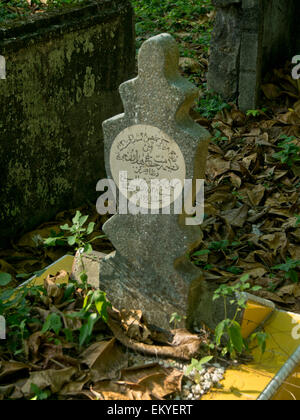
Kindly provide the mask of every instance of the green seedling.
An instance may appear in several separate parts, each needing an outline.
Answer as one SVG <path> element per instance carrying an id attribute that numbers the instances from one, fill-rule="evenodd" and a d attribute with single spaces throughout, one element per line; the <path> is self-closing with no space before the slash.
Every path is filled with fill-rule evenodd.
<path id="1" fill-rule="evenodd" d="M 33 401 L 38 400 L 46 400 L 51 396 L 51 392 L 48 390 L 43 390 L 39 388 L 36 384 L 32 383 L 30 389 L 31 390 L 31 394 L 34 394 L 34 397 L 30 399 Z"/>
<path id="2" fill-rule="evenodd" d="M 82 325 L 80 329 L 79 339 L 79 343 L 80 347 L 88 343 L 92 335 L 93 329 L 95 324 L 101 319 L 105 322 L 109 321 L 108 320 L 108 308 L 112 307 L 111 303 L 107 300 L 106 293 L 99 290 L 90 290 L 85 297 L 82 309 L 78 312 L 71 313 L 65 316 L 69 318 L 77 318 L 82 320 Z"/>
<path id="3" fill-rule="evenodd" d="M 81 250 L 87 253 L 92 251 L 92 247 L 91 243 L 100 238 L 104 238 L 106 235 L 101 235 L 94 237 L 91 241 L 86 238 L 93 233 L 95 226 L 95 222 L 90 222 L 87 227 L 84 227 L 88 219 L 87 215 L 83 216 L 80 211 L 77 211 L 75 216 L 72 220 L 72 225 L 70 226 L 66 224 L 60 227 L 63 232 L 58 235 L 52 236 L 44 240 L 44 245 L 49 246 L 65 245 L 67 244 L 72 247 L 74 247 L 76 251 Z"/>
<path id="4" fill-rule="evenodd" d="M 199 360 L 192 358 L 190 365 L 188 365 L 185 371 L 185 374 L 188 375 L 194 370 L 198 373 L 201 373 L 202 369 L 203 371 L 203 366 L 208 363 L 213 359 L 213 356 L 207 356 Z M 196 381 L 197 383 L 197 380 Z"/>
<path id="5" fill-rule="evenodd" d="M 174 325 L 174 329 L 176 329 L 180 323 L 181 323 L 183 319 L 186 319 L 186 317 L 183 317 L 179 315 L 179 314 L 175 312 L 175 313 L 172 314 L 170 319 L 169 323 Z"/>
<path id="6" fill-rule="evenodd" d="M 251 116 L 255 118 L 263 114 L 267 111 L 267 108 L 262 108 L 261 110 L 257 109 L 258 110 L 250 110 L 246 111 L 246 115 L 249 116 Z"/>
<path id="7" fill-rule="evenodd" d="M 217 143 L 225 141 L 228 141 L 229 140 L 228 137 L 224 136 L 220 130 L 215 130 L 215 133 L 212 139 L 213 142 Z"/>
<path id="8" fill-rule="evenodd" d="M 215 330 L 215 343 L 217 347 L 221 346 L 223 337 L 226 339 L 226 345 L 223 346 L 221 353 L 223 355 L 230 354 L 231 358 L 235 358 L 236 356 L 249 348 L 247 341 L 243 338 L 241 326 L 237 321 L 237 317 L 240 311 L 246 308 L 246 299 L 242 293 L 245 292 L 254 292 L 260 290 L 261 286 L 252 286 L 248 281 L 250 275 L 246 275 L 241 278 L 239 282 L 231 286 L 223 283 L 215 292 L 213 298 L 214 301 L 218 299 L 222 298 L 224 302 L 225 319 L 218 324 Z M 227 309 L 227 304 L 228 298 L 230 299 L 229 304 L 236 304 L 236 310 L 233 319 L 227 317 L 228 310 Z M 257 336 L 250 338 L 253 339 L 257 338 Z"/>
<path id="9" fill-rule="evenodd" d="M 7 287 L 12 280 L 11 275 L 6 273 L 0 273 L 0 314 L 5 318 L 7 330 L 8 331 L 6 343 L 7 347 L 11 353 L 15 356 L 25 352 L 24 341 L 30 336 L 29 324 L 35 324 L 40 322 L 32 315 L 31 311 L 36 301 L 44 289 L 40 286 L 26 285 L 17 289 L 9 287 Z M 1 291 L 1 287 L 5 287 L 5 289 Z"/>
<path id="10" fill-rule="evenodd" d="M 279 138 L 284 141 L 282 141 L 278 144 L 278 148 L 281 149 L 280 151 L 274 154 L 273 153 L 273 158 L 277 160 L 280 160 L 282 164 L 286 164 L 287 166 L 291 167 L 299 162 L 300 162 L 300 157 L 299 155 L 300 151 L 300 147 L 296 145 L 294 141 L 296 138 L 292 136 L 290 137 L 284 135 Z"/>
<path id="11" fill-rule="evenodd" d="M 210 119 L 214 118 L 217 113 L 225 109 L 231 109 L 230 105 L 226 103 L 218 96 L 210 92 L 207 92 L 198 100 L 196 110 L 198 112 L 204 117 Z"/>
<path id="12" fill-rule="evenodd" d="M 62 231 L 58 236 L 55 232 L 53 236 L 52 236 L 44 240 L 44 246 L 54 246 L 61 245 L 65 246 L 67 244 L 75 249 L 76 253 L 78 250 L 83 270 L 79 275 L 80 279 L 83 284 L 86 289 L 87 287 L 87 277 L 86 272 L 82 258 L 82 253 L 89 253 L 93 250 L 92 246 L 92 242 L 100 238 L 107 237 L 104 235 L 99 235 L 88 241 L 88 237 L 93 233 L 95 226 L 95 222 L 90 222 L 85 228 L 84 226 L 87 222 L 89 216 L 85 215 L 82 215 L 80 211 L 77 211 L 75 216 L 72 220 L 72 225 L 70 226 L 66 224 L 60 227 Z"/>
<path id="13" fill-rule="evenodd" d="M 286 272 L 285 273 L 284 277 L 290 280 L 295 283 L 299 282 L 300 274 L 299 276 L 300 260 L 298 260 L 288 259 L 286 263 L 278 265 L 277 265 L 271 268 L 274 270 L 278 270 Z"/>

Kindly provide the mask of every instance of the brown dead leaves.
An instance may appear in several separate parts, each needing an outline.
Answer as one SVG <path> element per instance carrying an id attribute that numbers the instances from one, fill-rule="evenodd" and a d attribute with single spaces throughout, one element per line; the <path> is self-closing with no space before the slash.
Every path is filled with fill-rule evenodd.
<path id="1" fill-rule="evenodd" d="M 167 331 L 149 326 L 146 322 L 141 311 L 135 310 L 120 312 L 112 308 L 109 312 L 108 328 L 101 320 L 95 325 L 91 344 L 82 349 L 78 345 L 78 333 L 76 339 L 76 327 L 72 330 L 74 334 L 72 342 L 68 340 L 63 328 L 70 326 L 66 322 L 67 314 L 81 308 L 85 292 L 78 288 L 74 291 L 67 304 L 62 301 L 68 285 L 59 284 L 68 274 L 62 271 L 55 276 L 48 276 L 44 283 L 45 291 L 39 290 L 30 315 L 36 317 L 36 322 L 27 326 L 31 333 L 28 338 L 23 340 L 23 350 L 15 360 L 10 360 L 10 353 L 8 349 L 0 352 L 0 399 L 29 399 L 35 397 L 35 390 L 44 391 L 53 399 L 72 399 L 76 398 L 103 399 L 162 399 L 173 393 L 181 392 L 181 383 L 183 372 L 173 368 L 166 368 L 155 362 L 147 363 L 147 357 L 140 355 L 151 355 L 153 360 L 158 361 L 160 357 L 188 360 L 199 352 L 202 341 L 199 336 L 182 329 L 180 330 Z M 53 330 L 42 331 L 44 323 L 50 313 L 60 314 L 64 324 L 56 334 Z M 74 316 L 71 321 L 75 322 Z"/>
<path id="2" fill-rule="evenodd" d="M 300 298 L 284 299 L 277 292 L 277 286 L 288 284 L 283 271 L 272 269 L 276 265 L 285 263 L 289 259 L 299 260 L 300 251 L 300 226 L 295 224 L 300 213 L 299 189 L 300 190 L 299 166 L 288 167 L 273 157 L 278 151 L 279 138 L 283 135 L 296 136 L 294 143 L 300 145 L 300 96 L 299 85 L 289 75 L 286 70 L 276 70 L 263 87 L 263 91 L 269 99 L 276 98 L 276 102 L 269 102 L 270 108 L 259 112 L 256 116 L 246 115 L 233 106 L 231 110 L 225 109 L 212 121 L 204 124 L 210 129 L 213 139 L 209 147 L 209 154 L 206 174 L 205 213 L 206 217 L 203 223 L 204 241 L 200 249 L 203 253 L 193 258 L 196 264 L 202 268 L 207 279 L 216 280 L 220 282 L 235 281 L 243 274 L 250 274 L 253 282 L 263 286 L 265 290 L 260 293 L 270 293 L 272 298 L 294 310 L 300 310 Z"/>
<path id="3" fill-rule="evenodd" d="M 173 368 L 163 368 L 157 363 L 139 365 L 128 367 L 128 356 L 120 344 L 114 339 L 92 343 L 79 357 L 82 366 L 63 367 L 63 363 L 55 369 L 38 369 L 38 365 L 25 364 L 14 362 L 0 362 L 0 399 L 6 398 L 15 399 L 24 398 L 28 399 L 33 397 L 31 385 L 35 385 L 41 390 L 49 390 L 53 398 L 54 394 L 58 399 L 73 398 L 107 399 L 119 400 L 134 399 L 146 400 L 161 399 L 175 392 L 180 392 L 183 373 Z"/>
<path id="4" fill-rule="evenodd" d="M 170 369 L 162 367 L 158 364 L 154 363 L 146 365 L 128 368 L 121 371 L 121 375 L 119 381 L 109 382 L 105 381 L 97 383 L 92 387 L 92 390 L 102 395 L 105 400 L 142 400 L 163 399 L 167 396 L 181 390 L 181 384 L 183 373 L 175 369 Z"/>

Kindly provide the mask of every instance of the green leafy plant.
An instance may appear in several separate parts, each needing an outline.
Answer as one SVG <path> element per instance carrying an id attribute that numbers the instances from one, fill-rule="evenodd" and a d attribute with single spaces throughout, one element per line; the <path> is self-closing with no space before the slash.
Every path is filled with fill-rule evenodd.
<path id="1" fill-rule="evenodd" d="M 177 39 L 179 46 L 180 56 L 187 57 L 197 58 L 198 54 L 196 54 L 200 47 L 203 52 L 207 54 L 209 49 L 212 27 L 212 20 L 199 24 L 199 19 L 214 9 L 210 0 L 188 0 L 170 0 L 166 1 L 154 0 L 131 0 L 135 12 L 136 20 L 135 31 L 136 29 L 136 50 L 137 52 L 143 41 L 154 35 L 164 32 L 170 33 Z M 194 81 L 198 84 L 200 79 Z"/>
<path id="2" fill-rule="evenodd" d="M 63 325 L 61 320 L 61 316 L 57 313 L 52 313 L 50 314 L 49 314 L 45 321 L 44 325 L 42 329 L 41 333 L 44 334 L 49 331 L 53 331 L 56 335 L 60 335 L 59 334 L 62 329 Z"/>
<path id="3" fill-rule="evenodd" d="M 87 0 L 49 0 L 45 1 L 37 0 L 33 0 L 29 1 L 25 0 L 2 0 L 0 4 L 0 23 L 17 19 L 19 20 L 31 15 L 35 14 L 36 12 L 40 13 L 48 10 L 52 10 L 64 6 L 74 5 L 85 2 Z"/>
<path id="4" fill-rule="evenodd" d="M 284 277 L 290 280 L 295 283 L 299 282 L 300 275 L 299 274 L 300 260 L 298 260 L 288 259 L 286 263 L 277 265 L 271 268 L 274 270 L 278 270 L 286 272 L 285 273 Z"/>
<path id="5" fill-rule="evenodd" d="M 82 257 L 83 252 L 88 253 L 92 251 L 92 242 L 99 238 L 107 237 L 104 235 L 99 235 L 90 240 L 87 238 L 94 232 L 95 223 L 90 222 L 87 227 L 84 227 L 88 220 L 88 215 L 82 215 L 80 211 L 77 211 L 75 216 L 72 220 L 73 226 L 66 224 L 61 226 L 62 234 L 51 237 L 44 240 L 44 245 L 49 246 L 62 245 L 66 243 L 70 246 L 73 246 L 79 253 L 83 269 L 79 275 L 80 280 L 85 288 L 86 293 L 81 311 L 68 314 L 68 318 L 77 318 L 82 321 L 82 325 L 80 329 L 79 340 L 80 347 L 87 343 L 91 337 L 95 324 L 101 319 L 106 323 L 108 319 L 108 308 L 113 306 L 107 299 L 105 293 L 99 290 L 93 290 L 88 284 L 88 279 Z M 47 330 L 52 329 L 57 335 L 62 327 L 60 317 L 56 314 L 52 314 L 50 318 L 46 320 L 43 330 Z M 63 329 L 68 340 L 71 340 L 71 332 L 67 329 Z"/>
<path id="6" fill-rule="evenodd" d="M 201 256 L 209 254 L 213 251 L 217 251 L 218 252 L 220 251 L 226 253 L 231 253 L 233 249 L 240 246 L 242 242 L 236 241 L 231 242 L 228 240 L 223 240 L 219 241 L 214 241 L 209 244 L 208 249 L 200 250 L 193 252 L 191 256 L 194 257 Z"/>
<path id="7" fill-rule="evenodd" d="M 0 273 L 0 286 L 7 286 L 10 282 L 11 284 L 12 278 L 12 276 L 10 274 L 6 273 L 2 273 L 4 272 Z"/>
<path id="8" fill-rule="evenodd" d="M 48 390 L 41 390 L 36 384 L 32 383 L 30 389 L 31 389 L 31 393 L 34 394 L 34 397 L 30 399 L 33 401 L 36 400 L 46 400 L 51 396 L 51 392 Z"/>
<path id="9" fill-rule="evenodd" d="M 200 113 L 203 117 L 210 119 L 212 119 L 216 114 L 224 109 L 231 109 L 231 106 L 223 101 L 219 96 L 208 91 L 197 101 L 196 111 Z"/>
<path id="10" fill-rule="evenodd" d="M 261 115 L 267 111 L 267 109 L 265 108 L 260 109 L 262 110 L 256 109 L 258 110 L 250 110 L 246 111 L 246 115 L 249 116 L 251 116 L 255 118 Z"/>
<path id="11" fill-rule="evenodd" d="M 265 354 L 267 341 L 269 337 L 269 336 L 266 332 L 260 331 L 253 333 L 250 337 L 250 342 L 257 340 L 258 345 L 263 355 L 264 352 Z"/>
<path id="12" fill-rule="evenodd" d="M 212 9 L 211 0 L 203 0 L 200 2 L 193 0 L 189 1 L 183 0 L 168 0 L 166 3 L 159 0 L 132 0 L 132 3 L 135 9 L 137 19 L 136 34 L 141 35 L 147 32 L 159 31 L 159 29 L 164 29 L 170 32 L 174 32 L 175 30 L 179 30 L 183 27 L 187 26 L 191 26 L 192 22 L 191 21 L 202 15 L 207 13 Z"/>
<path id="13" fill-rule="evenodd" d="M 87 227 L 84 227 L 89 217 L 86 215 L 82 215 L 80 211 L 77 211 L 75 216 L 72 220 L 73 225 L 70 226 L 66 224 L 60 227 L 63 232 L 58 235 L 52 236 L 44 240 L 44 245 L 48 246 L 65 245 L 66 243 L 70 246 L 75 248 L 76 251 L 81 250 L 87 253 L 92 251 L 92 247 L 91 243 L 97 239 L 105 237 L 105 235 L 101 235 L 97 236 L 90 240 L 87 239 L 88 236 L 92 234 L 94 230 L 95 224 L 94 222 L 90 222 Z"/>
<path id="14" fill-rule="evenodd" d="M 177 328 L 179 323 L 181 322 L 183 318 L 185 319 L 186 317 L 183 317 L 179 315 L 179 314 L 175 312 L 176 313 L 172 313 L 169 323 L 174 325 L 175 330 Z"/>
<path id="15" fill-rule="evenodd" d="M 222 343 L 222 339 L 226 338 L 226 345 L 223 346 L 222 351 L 222 355 L 230 354 L 231 358 L 235 358 L 237 354 L 240 354 L 249 348 L 247 341 L 243 338 L 242 333 L 241 326 L 237 320 L 237 317 L 240 311 L 246 308 L 247 299 L 243 296 L 243 292 L 254 292 L 260 290 L 261 286 L 253 286 L 248 282 L 249 278 L 249 275 L 245 275 L 236 284 L 231 286 L 223 283 L 215 292 L 213 298 L 214 301 L 218 299 L 222 298 L 224 302 L 225 319 L 218 324 L 215 330 L 215 343 L 217 347 L 220 347 Z M 228 318 L 227 314 L 228 314 L 227 306 L 228 298 L 231 298 L 229 302 L 231 304 L 236 304 L 236 309 L 233 319 Z M 251 341 L 259 337 L 259 345 L 261 345 L 262 339 L 262 335 L 250 336 L 250 341 Z M 261 347 L 262 351 L 263 347 Z"/>
<path id="16" fill-rule="evenodd" d="M 35 308 L 39 306 L 43 306 L 43 302 L 47 301 L 47 291 L 41 286 L 36 286 L 32 284 L 28 284 L 16 289 L 7 289 L 0 294 L 0 315 L 5 316 L 8 333 L 6 343 L 8 348 L 15 357 L 26 353 L 25 342 L 31 334 L 32 326 L 35 325 L 42 335 L 46 336 L 49 342 L 53 341 L 56 345 L 60 345 L 64 338 L 69 342 L 74 342 L 73 330 L 64 327 L 63 316 L 54 306 L 50 306 L 52 312 L 48 315 L 43 324 L 35 315 L 36 311 Z M 103 291 L 90 289 L 85 293 L 81 310 L 65 314 L 64 317 L 79 320 L 81 325 L 74 333 L 78 334 L 79 347 L 82 347 L 90 341 L 93 331 L 95 325 L 99 320 L 108 321 L 108 308 L 112 307 Z M 65 306 L 74 302 L 74 296 L 77 292 L 76 284 L 63 284 L 58 287 L 64 290 L 63 298 L 60 303 Z"/>
<path id="17" fill-rule="evenodd" d="M 29 285 L 25 285 L 17 289 L 9 287 L 2 291 L 0 290 L 0 315 L 4 316 L 6 321 L 7 335 L 6 345 L 10 352 L 15 355 L 15 356 L 25 352 L 24 341 L 29 337 L 30 333 L 29 324 L 35 324 L 39 323 L 38 319 L 32 314 L 32 309 L 36 301 L 40 296 L 44 289 L 39 286 Z M 12 280 L 11 276 L 5 273 L 1 273 L 2 282 L 1 287 L 9 285 L 8 279 Z"/>
<path id="18" fill-rule="evenodd" d="M 232 191 L 232 195 L 238 199 L 239 200 L 243 200 L 245 197 L 238 191 Z"/>
<path id="19" fill-rule="evenodd" d="M 202 256 L 207 255 L 211 252 L 210 251 L 209 249 L 205 249 L 203 250 L 199 250 L 193 253 L 192 252 L 192 257 L 198 257 Z"/>
<path id="20" fill-rule="evenodd" d="M 239 267 L 235 266 L 230 266 L 228 267 L 224 267 L 224 270 L 233 274 L 238 275 L 243 273 L 243 269 Z"/>
<path id="21" fill-rule="evenodd" d="M 220 130 L 215 130 L 214 137 L 213 135 L 212 141 L 216 143 L 224 142 L 224 141 L 228 142 L 228 137 L 224 136 Z"/>
<path id="22" fill-rule="evenodd" d="M 25 343 L 31 334 L 34 325 L 34 330 L 41 331 L 41 334 L 46 336 L 49 341 L 59 344 L 65 339 L 70 342 L 74 339 L 73 331 L 65 327 L 65 318 L 51 301 L 44 286 L 36 286 L 31 282 L 26 282 L 17 289 L 9 287 L 13 277 L 7 273 L 0 273 L 0 314 L 6 319 L 7 333 L 6 347 L 15 357 L 26 353 Z M 79 345 L 82 346 L 90 340 L 95 325 L 100 319 L 107 323 L 108 317 L 108 309 L 111 305 L 103 291 L 94 290 L 88 285 L 86 272 L 80 273 L 80 279 L 84 284 L 73 283 L 58 285 L 57 287 L 63 290 L 59 303 L 65 306 L 73 302 L 83 300 L 82 310 L 73 312 L 72 317 L 80 320 L 81 328 L 78 327 Z M 89 223 L 85 228 L 88 216 L 83 216 L 78 211 L 73 219 L 73 226 L 62 225 L 62 234 L 53 236 L 44 241 L 47 246 L 66 244 L 82 250 L 90 251 L 92 240 L 88 240 L 88 236 L 94 231 L 94 223 Z M 45 302 L 51 305 L 50 312 L 45 321 L 41 321 L 35 308 L 39 306 L 45 309 Z M 28 273 L 18 276 L 23 279 L 29 277 Z M 35 273 L 40 275 L 44 270 Z"/>
<path id="23" fill-rule="evenodd" d="M 90 222 L 87 227 L 84 227 L 88 220 L 89 216 L 87 215 L 82 215 L 80 211 L 77 211 L 75 216 L 72 220 L 72 225 L 70 226 L 66 224 L 60 227 L 62 231 L 59 235 L 55 234 L 52 236 L 44 240 L 44 245 L 47 246 L 68 245 L 74 248 L 76 252 L 79 251 L 79 253 L 83 269 L 79 276 L 86 289 L 87 287 L 87 277 L 82 258 L 82 253 L 89 253 L 93 250 L 92 246 L 92 242 L 100 238 L 107 237 L 104 235 L 99 235 L 89 240 L 88 237 L 93 233 L 95 226 L 95 222 Z"/>
<path id="24" fill-rule="evenodd" d="M 95 324 L 101 319 L 105 322 L 109 321 L 108 320 L 108 308 L 112 307 L 111 303 L 107 300 L 106 293 L 99 290 L 90 290 L 87 294 L 84 300 L 83 306 L 81 311 L 72 313 L 67 315 L 68 318 L 76 318 L 81 319 L 83 323 L 80 329 L 79 342 L 80 347 L 89 342 L 90 337 L 91 338 Z"/>
<path id="25" fill-rule="evenodd" d="M 220 241 L 214 241 L 210 243 L 209 248 L 210 250 L 223 251 L 225 252 L 228 251 L 230 252 L 232 249 L 237 247 L 241 245 L 241 242 L 237 241 L 229 242 L 231 241 L 226 240 L 222 240 Z"/>
<path id="26" fill-rule="evenodd" d="M 212 360 L 214 356 L 208 356 L 204 357 L 200 360 L 198 360 L 194 358 L 192 358 L 191 362 L 187 367 L 185 371 L 185 374 L 188 375 L 194 370 L 199 373 L 202 371 L 204 365 L 208 363 Z M 196 381 L 197 383 L 197 379 L 195 377 Z"/>
<path id="27" fill-rule="evenodd" d="M 222 240 L 220 241 L 214 241 L 209 244 L 208 249 L 200 250 L 193 252 L 190 256 L 191 260 L 193 261 L 195 265 L 200 266 L 206 270 L 212 268 L 211 264 L 207 264 L 207 255 L 211 254 L 212 252 L 217 253 L 221 252 L 228 259 L 234 261 L 238 259 L 238 255 L 236 254 L 235 249 L 241 245 L 241 242 L 237 241 L 232 242 L 227 240 Z M 243 269 L 232 265 L 228 267 L 223 267 L 223 269 L 234 274 L 242 274 Z"/>
<path id="28" fill-rule="evenodd" d="M 300 157 L 299 155 L 300 151 L 300 147 L 296 145 L 294 141 L 296 138 L 292 136 L 290 137 L 284 135 L 279 138 L 284 141 L 282 141 L 278 144 L 278 148 L 281 149 L 280 151 L 274 154 L 273 153 L 273 158 L 282 161 L 280 162 L 287 165 L 290 167 L 299 162 L 300 162 Z"/>

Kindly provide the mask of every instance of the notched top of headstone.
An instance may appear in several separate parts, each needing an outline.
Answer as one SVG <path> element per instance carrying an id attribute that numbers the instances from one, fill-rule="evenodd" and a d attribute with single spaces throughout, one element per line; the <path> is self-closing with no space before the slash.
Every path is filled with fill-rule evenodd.
<path id="1" fill-rule="evenodd" d="M 205 129 L 194 122 L 188 113 L 197 95 L 197 89 L 180 75 L 178 67 L 179 55 L 177 44 L 169 34 L 162 34 L 145 41 L 140 50 L 138 60 L 139 68 L 138 77 L 120 85 L 120 92 L 124 105 L 125 113 L 103 122 L 107 177 L 113 178 L 119 188 L 119 181 L 118 177 L 120 170 L 127 171 L 130 179 L 139 178 L 149 182 L 153 179 L 170 179 L 174 177 L 190 179 L 204 179 L 208 143 L 210 135 Z M 117 251 L 100 260 L 100 288 L 106 292 L 113 305 L 119 309 L 141 309 L 150 323 L 163 327 L 168 328 L 171 314 L 175 312 L 184 319 L 186 315 L 190 321 L 193 317 L 194 306 L 198 304 L 203 287 L 201 272 L 189 261 L 187 254 L 201 242 L 201 231 L 199 226 L 187 226 L 177 214 L 152 214 L 116 214 L 105 223 L 103 229 Z"/>
<path id="2" fill-rule="evenodd" d="M 119 133 L 126 128 L 136 125 L 147 125 L 156 127 L 168 134 L 179 146 L 185 157 L 187 171 L 186 178 L 192 178 L 194 167 L 194 149 L 198 148 L 199 140 L 202 140 L 203 148 L 207 147 L 207 141 L 209 134 L 205 129 L 194 122 L 189 114 L 190 109 L 199 92 L 196 87 L 180 75 L 178 66 L 179 58 L 179 52 L 175 40 L 168 34 L 161 34 L 144 42 L 140 50 L 138 58 L 138 77 L 124 83 L 120 86 L 120 93 L 123 101 L 125 113 L 104 122 L 106 168 L 108 175 L 112 177 L 109 158 L 112 144 Z M 196 175 L 199 179 L 204 177 L 205 150 L 203 150 L 200 157 L 201 162 Z"/>
<path id="3" fill-rule="evenodd" d="M 169 34 L 161 34 L 146 41 L 141 47 L 138 58 L 138 77 L 132 81 L 126 82 L 120 86 L 120 91 L 124 106 L 126 116 L 135 120 L 154 121 L 158 124 L 169 121 L 174 118 L 179 110 L 187 116 L 191 104 L 197 96 L 198 90 L 189 82 L 180 75 L 178 67 L 179 57 L 179 53 L 177 45 L 174 39 Z"/>

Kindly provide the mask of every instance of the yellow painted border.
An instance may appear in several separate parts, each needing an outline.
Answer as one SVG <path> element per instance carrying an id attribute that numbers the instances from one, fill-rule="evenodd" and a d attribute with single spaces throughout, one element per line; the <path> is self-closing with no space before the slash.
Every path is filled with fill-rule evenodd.
<path id="1" fill-rule="evenodd" d="M 256 400 L 285 363 L 294 352 L 300 345 L 300 315 L 285 311 L 275 310 L 263 327 L 264 331 L 268 333 L 269 337 L 265 354 L 263 356 L 257 347 L 252 350 L 253 361 L 251 364 L 241 365 L 235 368 L 231 368 L 226 371 L 224 380 L 222 382 L 222 389 L 215 389 L 203 397 L 204 400 Z M 300 399 L 300 366 L 295 369 L 291 376 L 283 384 L 273 399 Z M 243 325 L 248 329 L 252 323 L 257 324 L 258 320 L 262 318 L 264 311 L 260 307 L 258 313 L 256 313 L 257 304 L 250 301 L 249 308 L 245 312 Z M 246 330 L 243 335 L 248 335 Z M 268 315 L 268 309 L 264 313 Z"/>
<path id="2" fill-rule="evenodd" d="M 39 276 L 34 276 L 18 287 L 21 287 L 26 284 L 33 283 L 36 285 L 43 285 L 44 280 L 46 279 L 48 275 L 56 275 L 59 271 L 64 270 L 68 273 L 71 273 L 74 259 L 74 256 L 70 255 L 66 255 L 61 258 L 55 262 L 44 269 L 45 271 Z M 61 282 L 62 282 L 66 281 L 63 278 Z"/>

